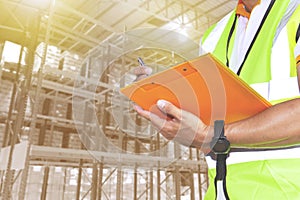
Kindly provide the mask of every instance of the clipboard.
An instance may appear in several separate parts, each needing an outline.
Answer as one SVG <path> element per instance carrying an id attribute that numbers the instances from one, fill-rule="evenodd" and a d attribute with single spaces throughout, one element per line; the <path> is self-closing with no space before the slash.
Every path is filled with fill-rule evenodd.
<path id="1" fill-rule="evenodd" d="M 166 116 L 157 108 L 156 103 L 159 99 L 163 99 L 172 103 L 176 106 L 182 109 L 192 113 L 197 116 L 206 124 L 213 124 L 215 120 L 225 120 L 225 124 L 244 119 L 264 110 L 272 105 L 261 96 L 227 67 L 211 54 L 206 54 L 193 60 L 184 62 L 131 84 L 125 87 L 120 89 L 120 92 L 145 110 L 148 110 L 162 117 Z"/>

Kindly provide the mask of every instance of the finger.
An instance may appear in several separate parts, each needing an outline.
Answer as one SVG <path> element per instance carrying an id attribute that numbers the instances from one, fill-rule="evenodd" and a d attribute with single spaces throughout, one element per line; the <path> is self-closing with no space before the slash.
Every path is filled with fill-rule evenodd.
<path id="1" fill-rule="evenodd" d="M 166 122 L 167 121 L 154 114 L 148 111 L 143 110 L 142 108 L 137 105 L 134 105 L 134 109 L 136 110 L 139 115 L 145 118 L 150 121 L 151 121 L 152 126 L 166 138 L 170 140 L 170 139 L 174 138 L 168 134 L 161 131 L 163 129 Z"/>
<path id="2" fill-rule="evenodd" d="M 152 113 L 150 113 L 150 118 L 152 126 L 166 138 L 166 139 L 171 140 L 173 139 L 176 134 L 174 134 L 173 130 L 176 129 L 177 126 L 173 125 L 173 122 L 171 121 L 169 121 L 163 118 L 160 118 L 159 116 Z"/>
<path id="3" fill-rule="evenodd" d="M 176 107 L 176 106 L 169 102 L 165 100 L 158 100 L 157 103 L 158 108 L 163 112 L 168 115 L 170 115 L 177 119 L 177 120 L 181 120 L 181 116 L 182 110 Z"/>
<path id="4" fill-rule="evenodd" d="M 149 75 L 145 74 L 141 74 L 143 75 L 138 75 L 134 81 L 138 81 L 143 79 L 147 77 Z"/>
<path id="5" fill-rule="evenodd" d="M 152 114 L 148 111 L 143 109 L 139 106 L 135 104 L 134 103 L 133 107 L 139 115 L 140 115 L 148 120 L 150 120 L 150 114 Z"/>
<path id="6" fill-rule="evenodd" d="M 169 140 L 174 139 L 167 133 L 161 132 L 164 123 L 162 122 L 163 120 L 156 115 L 148 111 L 143 110 L 142 108 L 137 105 L 133 105 L 134 109 L 136 110 L 139 115 L 145 118 L 150 121 L 153 127 L 165 137 L 165 138 Z"/>
<path id="7" fill-rule="evenodd" d="M 171 121 L 164 119 L 166 118 L 161 118 L 157 115 L 149 111 L 144 110 L 139 106 L 135 104 L 134 106 L 133 104 L 134 109 L 136 110 L 138 114 L 150 121 L 151 121 L 152 126 L 159 132 L 167 139 L 170 140 L 174 138 L 175 137 L 179 126 L 177 122 L 170 120 Z"/>
<path id="8" fill-rule="evenodd" d="M 152 68 L 145 66 L 138 66 L 140 67 L 136 67 L 133 71 L 134 74 L 137 75 L 145 75 L 143 74 L 148 75 L 152 73 Z"/>

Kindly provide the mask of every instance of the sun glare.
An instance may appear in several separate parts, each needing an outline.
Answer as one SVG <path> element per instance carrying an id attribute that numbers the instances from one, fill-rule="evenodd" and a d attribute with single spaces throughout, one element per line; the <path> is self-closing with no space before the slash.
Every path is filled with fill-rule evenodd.
<path id="1" fill-rule="evenodd" d="M 50 7 L 51 2 L 55 3 L 55 0 L 25 0 L 24 2 L 30 6 L 35 7 L 33 8 L 45 9 Z"/>
<path id="2" fill-rule="evenodd" d="M 21 46 L 17 44 L 7 41 L 5 41 L 3 52 L 2 59 L 3 61 L 8 62 L 18 63 L 20 53 L 21 49 Z M 21 63 L 24 64 L 25 62 L 24 56 L 23 54 L 23 58 Z"/>

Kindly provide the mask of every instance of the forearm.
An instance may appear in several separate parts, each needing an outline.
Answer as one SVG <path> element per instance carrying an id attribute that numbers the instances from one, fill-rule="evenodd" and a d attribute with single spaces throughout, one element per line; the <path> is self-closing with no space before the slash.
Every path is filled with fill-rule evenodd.
<path id="1" fill-rule="evenodd" d="M 229 124 L 225 126 L 225 132 L 226 136 L 231 143 L 233 147 L 247 146 L 250 147 L 267 147 L 282 146 L 291 145 L 295 144 L 300 143 L 300 99 L 295 99 L 274 106 L 254 116 L 241 121 Z"/>

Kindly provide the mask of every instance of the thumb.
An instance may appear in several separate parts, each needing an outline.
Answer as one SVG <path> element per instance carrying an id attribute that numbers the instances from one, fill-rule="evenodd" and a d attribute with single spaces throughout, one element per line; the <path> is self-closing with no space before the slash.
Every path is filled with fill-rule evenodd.
<path id="1" fill-rule="evenodd" d="M 180 109 L 171 103 L 165 100 L 158 100 L 157 103 L 158 108 L 163 112 L 168 115 L 170 115 L 174 117 L 175 118 L 180 120 L 181 118 L 181 109 Z"/>

